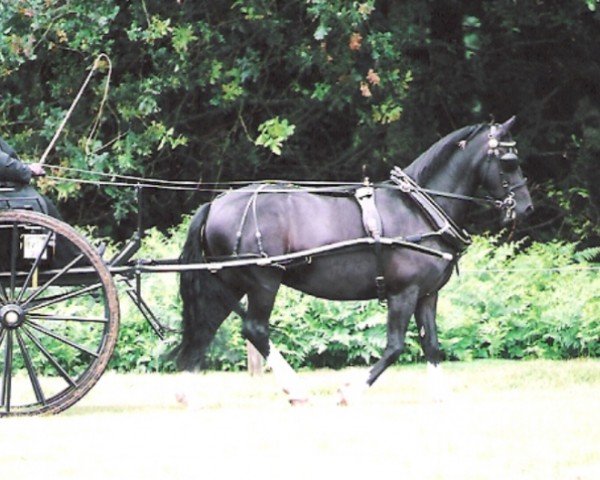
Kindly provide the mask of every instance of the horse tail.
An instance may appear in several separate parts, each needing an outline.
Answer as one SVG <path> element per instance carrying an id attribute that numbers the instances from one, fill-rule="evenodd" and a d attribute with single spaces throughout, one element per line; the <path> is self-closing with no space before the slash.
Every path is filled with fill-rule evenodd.
<path id="1" fill-rule="evenodd" d="M 181 272 L 180 279 L 180 294 L 183 306 L 182 313 L 182 320 L 183 332 L 181 342 L 172 353 L 176 358 L 177 368 L 184 370 L 192 370 L 196 368 L 205 366 L 205 354 L 219 327 L 232 310 L 244 318 L 246 313 L 239 303 L 239 298 L 235 296 L 233 292 L 216 274 L 204 269 L 194 269 Z M 201 206 L 192 219 L 180 259 L 181 265 L 207 263 L 202 244 L 203 231 L 212 205 L 208 203 Z"/>

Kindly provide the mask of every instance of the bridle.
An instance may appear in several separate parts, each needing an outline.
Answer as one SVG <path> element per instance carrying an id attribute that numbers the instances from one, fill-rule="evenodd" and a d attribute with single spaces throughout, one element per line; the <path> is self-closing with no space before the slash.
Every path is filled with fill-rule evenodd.
<path id="1" fill-rule="evenodd" d="M 504 191 L 504 199 L 496 199 L 490 198 L 486 199 L 498 209 L 504 211 L 505 220 L 512 221 L 516 219 L 516 210 L 515 191 L 527 185 L 527 178 L 524 177 L 521 181 L 511 185 L 505 177 L 505 172 L 509 170 L 518 168 L 519 164 L 518 150 L 516 148 L 516 141 L 500 141 L 497 137 L 497 125 L 491 124 L 488 136 L 488 171 L 491 164 L 492 159 L 498 160 L 499 164 L 500 183 Z M 501 154 L 500 147 L 506 148 L 506 152 Z"/>
<path id="2" fill-rule="evenodd" d="M 497 138 L 498 130 L 498 125 L 492 124 L 488 134 L 487 169 L 488 171 L 493 160 L 497 160 L 500 164 L 500 183 L 504 192 L 504 197 L 500 199 L 489 196 L 481 197 L 471 196 L 433 190 L 420 187 L 421 191 L 433 196 L 472 202 L 485 205 L 491 205 L 500 210 L 504 211 L 506 220 L 514 220 L 516 216 L 516 202 L 514 199 L 515 191 L 527 185 L 527 177 L 515 184 L 511 184 L 506 180 L 504 172 L 519 165 L 518 151 L 516 148 L 516 141 L 501 141 Z M 458 143 L 459 149 L 465 150 L 468 140 L 464 140 Z M 500 148 L 502 147 L 507 149 L 506 153 L 501 153 Z"/>
<path id="3" fill-rule="evenodd" d="M 526 178 L 512 185 L 506 178 L 504 174 L 512 168 L 517 168 L 519 164 L 519 159 L 515 141 L 500 141 L 497 137 L 499 128 L 495 125 L 491 125 L 488 135 L 487 170 L 489 170 L 493 160 L 499 161 L 500 183 L 504 191 L 504 198 L 499 199 L 490 196 L 482 197 L 476 197 L 423 188 L 398 167 L 394 167 L 391 172 L 392 188 L 396 188 L 410 195 L 425 212 L 439 230 L 430 235 L 443 234 L 460 247 L 468 246 L 471 242 L 470 234 L 459 227 L 446 212 L 432 197 L 442 197 L 454 200 L 465 201 L 492 206 L 502 211 L 507 221 L 514 221 L 516 217 L 516 207 L 515 192 L 527 184 Z M 458 147 L 464 151 L 468 140 L 464 140 L 458 143 Z"/>

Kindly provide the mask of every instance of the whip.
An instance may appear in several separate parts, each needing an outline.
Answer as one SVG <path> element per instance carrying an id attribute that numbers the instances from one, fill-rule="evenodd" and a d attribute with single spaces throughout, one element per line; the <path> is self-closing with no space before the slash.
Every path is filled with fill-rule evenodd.
<path id="1" fill-rule="evenodd" d="M 65 116 L 56 131 L 53 137 L 40 159 L 38 163 L 42 165 L 44 164 L 50 152 L 54 146 L 76 106 L 87 87 L 94 73 L 100 65 L 101 59 L 105 59 L 108 64 L 108 72 L 105 85 L 103 97 L 100 106 L 99 111 L 91 130 L 86 143 L 86 149 L 92 137 L 97 130 L 102 112 L 103 107 L 107 97 L 110 79 L 112 72 L 112 64 L 109 57 L 105 53 L 101 53 L 95 60 L 89 73 L 78 92 Z"/>

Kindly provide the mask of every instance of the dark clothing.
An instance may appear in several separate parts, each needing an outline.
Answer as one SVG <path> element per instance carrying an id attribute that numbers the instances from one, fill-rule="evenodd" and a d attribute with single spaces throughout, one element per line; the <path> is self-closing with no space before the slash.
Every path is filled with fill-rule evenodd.
<path id="1" fill-rule="evenodd" d="M 62 220 L 61 216 L 54 204 L 42 195 L 33 187 L 29 183 L 32 177 L 32 173 L 29 167 L 21 162 L 16 153 L 5 141 L 0 138 L 0 209 L 21 209 L 40 212 L 58 219 Z M 55 268 L 64 266 L 78 255 L 78 251 L 70 242 L 60 235 L 56 235 L 52 256 L 52 264 Z M 3 248 L 0 252 L 0 270 L 8 268 L 9 260 L 6 256 L 8 251 Z M 10 245 L 10 240 L 6 236 L 11 232 L 0 232 L 0 245 Z"/>
<path id="2" fill-rule="evenodd" d="M 7 144 L 1 137 L 0 140 L 0 187 L 5 191 L 0 191 L 0 208 L 17 208 L 38 211 L 55 217 L 60 219 L 58 212 L 54 206 L 44 197 L 37 192 L 29 183 L 32 177 L 32 173 L 29 167 L 21 162 L 14 149 Z"/>
<path id="3" fill-rule="evenodd" d="M 32 172 L 26 165 L 21 162 L 16 153 L 4 140 L 0 138 L 0 183 L 4 184 L 9 183 L 13 183 L 19 185 L 25 185 L 29 183 L 32 176 Z"/>

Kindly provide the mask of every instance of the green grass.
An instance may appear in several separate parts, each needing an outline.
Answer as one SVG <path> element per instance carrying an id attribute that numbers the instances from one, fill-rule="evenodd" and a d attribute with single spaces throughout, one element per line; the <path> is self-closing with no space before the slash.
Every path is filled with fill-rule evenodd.
<path id="1" fill-rule="evenodd" d="M 39 418 L 9 418 L 0 421 L 0 462 L 4 478 L 59 478 L 63 479 L 122 478 L 166 479 L 181 478 L 332 478 L 473 479 L 600 479 L 600 360 L 580 360 L 564 362 L 538 361 L 519 362 L 489 361 L 445 364 L 451 396 L 441 404 L 428 400 L 425 369 L 422 365 L 396 367 L 387 372 L 356 406 L 345 408 L 335 406 L 335 390 L 352 371 L 321 371 L 300 373 L 313 393 L 312 405 L 291 409 L 269 374 L 252 378 L 242 373 L 210 373 L 193 376 L 193 391 L 198 403 L 188 410 L 176 406 L 173 400 L 181 375 L 120 375 L 108 373 L 84 400 L 60 416 Z"/>

